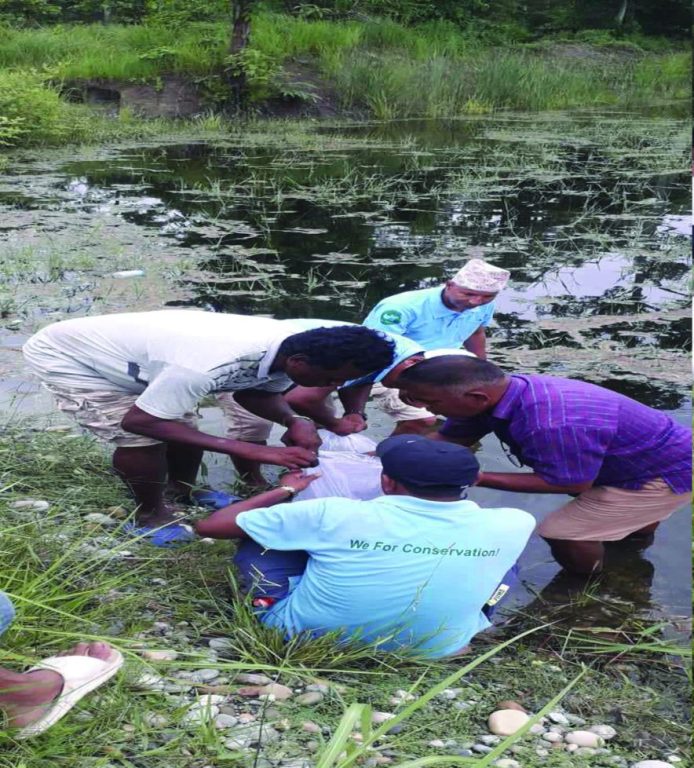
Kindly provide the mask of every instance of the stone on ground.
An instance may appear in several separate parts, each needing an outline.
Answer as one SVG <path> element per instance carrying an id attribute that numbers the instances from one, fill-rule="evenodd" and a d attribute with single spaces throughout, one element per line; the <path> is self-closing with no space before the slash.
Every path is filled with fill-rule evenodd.
<path id="1" fill-rule="evenodd" d="M 590 731 L 583 731 L 580 730 L 567 733 L 564 738 L 564 741 L 569 744 L 574 744 L 580 747 L 594 748 L 602 746 L 603 740 L 599 735 Z"/>
<path id="2" fill-rule="evenodd" d="M 526 713 L 513 709 L 507 709 L 505 710 L 498 710 L 494 712 L 489 716 L 488 723 L 489 730 L 495 735 L 506 736 L 513 734 L 529 721 L 529 717 Z"/>

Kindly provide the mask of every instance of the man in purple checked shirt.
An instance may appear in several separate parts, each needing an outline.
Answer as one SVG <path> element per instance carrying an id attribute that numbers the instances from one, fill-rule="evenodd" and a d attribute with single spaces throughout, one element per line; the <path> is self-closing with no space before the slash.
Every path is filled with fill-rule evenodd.
<path id="1" fill-rule="evenodd" d="M 532 472 L 483 473 L 477 485 L 515 492 L 571 494 L 575 498 L 549 515 L 538 527 L 538 533 L 549 542 L 554 558 L 567 570 L 588 575 L 602 570 L 605 552 L 603 542 L 650 536 L 661 521 L 692 501 L 692 430 L 674 422 L 669 416 L 624 396 L 598 386 L 574 380 L 542 375 L 508 375 L 490 362 L 469 357 L 443 356 L 421 362 L 399 375 L 398 385 L 404 398 L 448 419 L 435 438 L 472 445 L 488 433 L 496 434 L 512 459 Z"/>

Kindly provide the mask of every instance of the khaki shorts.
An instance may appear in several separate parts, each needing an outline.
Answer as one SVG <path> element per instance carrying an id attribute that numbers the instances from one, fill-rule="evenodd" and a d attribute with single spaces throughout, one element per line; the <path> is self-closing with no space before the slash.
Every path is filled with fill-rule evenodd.
<path id="1" fill-rule="evenodd" d="M 266 442 L 269 438 L 274 423 L 253 414 L 238 404 L 232 393 L 219 393 L 216 398 L 224 414 L 227 425 L 226 434 L 228 438 L 258 443 Z M 372 394 L 374 405 L 398 422 L 425 419 L 436 420 L 435 416 L 425 409 L 409 406 L 401 400 L 397 389 L 387 388 L 380 383 L 373 385 Z M 330 397 L 338 398 L 334 392 Z"/>
<path id="2" fill-rule="evenodd" d="M 216 395 L 216 399 L 223 412 L 226 423 L 226 436 L 231 439 L 249 442 L 262 443 L 268 441 L 274 423 L 252 413 L 240 405 L 235 399 L 232 392 L 224 392 Z"/>
<path id="3" fill-rule="evenodd" d="M 607 486 L 597 486 L 589 489 L 549 515 L 538 527 L 537 533 L 544 538 L 575 541 L 617 541 L 647 526 L 664 520 L 677 510 L 691 504 L 692 493 L 675 494 L 662 478 L 647 482 L 641 489 L 625 489 Z"/>
<path id="4" fill-rule="evenodd" d="M 72 389 L 43 381 L 43 385 L 56 399 L 59 410 L 72 416 L 80 426 L 90 431 L 102 440 L 113 444 L 117 447 L 128 448 L 142 447 L 160 444 L 161 441 L 124 430 L 121 426 L 122 419 L 138 399 L 139 394 L 120 391 Z M 186 413 L 178 422 L 194 428 L 197 424 L 196 414 Z"/>
<path id="5" fill-rule="evenodd" d="M 400 399 L 399 390 L 394 388 L 387 388 L 379 382 L 373 385 L 371 395 L 374 405 L 397 422 L 430 419 L 435 421 L 437 417 L 424 408 L 412 406 L 407 404 Z"/>

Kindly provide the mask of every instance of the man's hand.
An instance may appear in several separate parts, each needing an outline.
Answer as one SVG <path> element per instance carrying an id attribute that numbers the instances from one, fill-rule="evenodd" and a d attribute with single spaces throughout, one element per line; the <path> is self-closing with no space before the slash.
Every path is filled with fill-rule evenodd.
<path id="1" fill-rule="evenodd" d="M 307 467 L 317 466 L 318 461 L 316 451 L 312 451 L 301 447 L 295 447 L 279 448 L 260 445 L 253 445 L 252 449 L 248 451 L 245 457 L 263 463 L 286 467 L 291 470 L 295 470 Z"/>
<path id="2" fill-rule="evenodd" d="M 303 418 L 292 419 L 287 430 L 281 438 L 282 442 L 289 446 L 295 446 L 317 452 L 322 442 L 317 432 L 315 424 L 310 420 Z"/>
<path id="3" fill-rule="evenodd" d="M 345 436 L 366 430 L 368 425 L 365 419 L 359 414 L 354 413 L 352 414 L 347 414 L 335 421 L 328 429 L 335 434 L 341 436 Z"/>
<path id="4" fill-rule="evenodd" d="M 313 482 L 321 476 L 321 473 L 310 474 L 306 474 L 300 471 L 292 471 L 281 476 L 279 481 L 280 485 L 294 488 L 297 493 L 302 491 L 306 488 Z"/>

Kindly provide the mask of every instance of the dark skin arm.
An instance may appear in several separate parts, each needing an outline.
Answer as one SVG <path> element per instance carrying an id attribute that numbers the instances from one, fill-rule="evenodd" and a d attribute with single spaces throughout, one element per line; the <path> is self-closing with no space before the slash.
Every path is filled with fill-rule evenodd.
<path id="1" fill-rule="evenodd" d="M 297 414 L 292 409 L 282 393 L 274 393 L 257 390 L 242 390 L 235 393 L 234 396 L 237 402 L 252 413 L 266 419 L 286 426 L 287 430 L 282 438 L 282 442 L 288 445 L 296 446 L 310 450 L 317 451 L 321 443 L 314 424 L 310 420 L 297 418 Z"/>
<path id="2" fill-rule="evenodd" d="M 310 417 L 329 430 L 339 435 L 348 435 L 366 429 L 367 425 L 363 418 L 358 414 L 350 413 L 341 417 L 337 416 L 332 404 L 328 398 L 335 389 L 328 387 L 307 387 L 297 386 L 284 396 L 293 409 L 297 412 Z M 341 389 L 339 393 L 342 400 Z"/>
<path id="3" fill-rule="evenodd" d="M 485 472 L 480 474 L 477 486 L 522 493 L 544 493 L 567 494 L 578 494 L 592 487 L 593 483 L 589 482 L 567 485 L 553 485 L 548 483 L 535 473 L 495 473 Z"/>
<path id="4" fill-rule="evenodd" d="M 247 536 L 246 532 L 236 524 L 236 517 L 243 512 L 255 509 L 264 508 L 289 501 L 294 495 L 279 487 L 258 494 L 250 498 L 233 504 L 216 511 L 206 518 L 195 522 L 193 526 L 198 534 L 203 537 L 223 539 L 243 538 Z M 312 482 L 319 477 L 320 473 L 306 475 L 297 472 L 284 475 L 280 480 L 280 484 L 293 488 L 298 492 L 304 489 Z"/>
<path id="5" fill-rule="evenodd" d="M 328 398 L 335 388 L 329 387 L 309 387 L 297 386 L 285 394 L 285 399 L 295 412 L 309 417 L 326 428 L 330 429 L 339 422 L 331 403 Z"/>
<path id="6" fill-rule="evenodd" d="M 364 412 L 372 389 L 372 384 L 367 384 L 358 386 L 341 388 L 338 392 L 338 396 L 344 407 L 346 413 L 359 413 Z"/>
<path id="7" fill-rule="evenodd" d="M 481 359 L 486 359 L 486 335 L 484 326 L 480 326 L 463 344 L 464 348 Z"/>
<path id="8" fill-rule="evenodd" d="M 163 442 L 179 443 L 222 454 L 237 456 L 265 463 L 278 465 L 293 469 L 311 466 L 317 461 L 313 451 L 301 447 L 283 448 L 272 448 L 247 442 L 218 437 L 201 432 L 177 421 L 160 419 L 147 413 L 136 406 L 132 406 L 123 419 L 120 425 L 127 431 L 154 438 Z"/>

